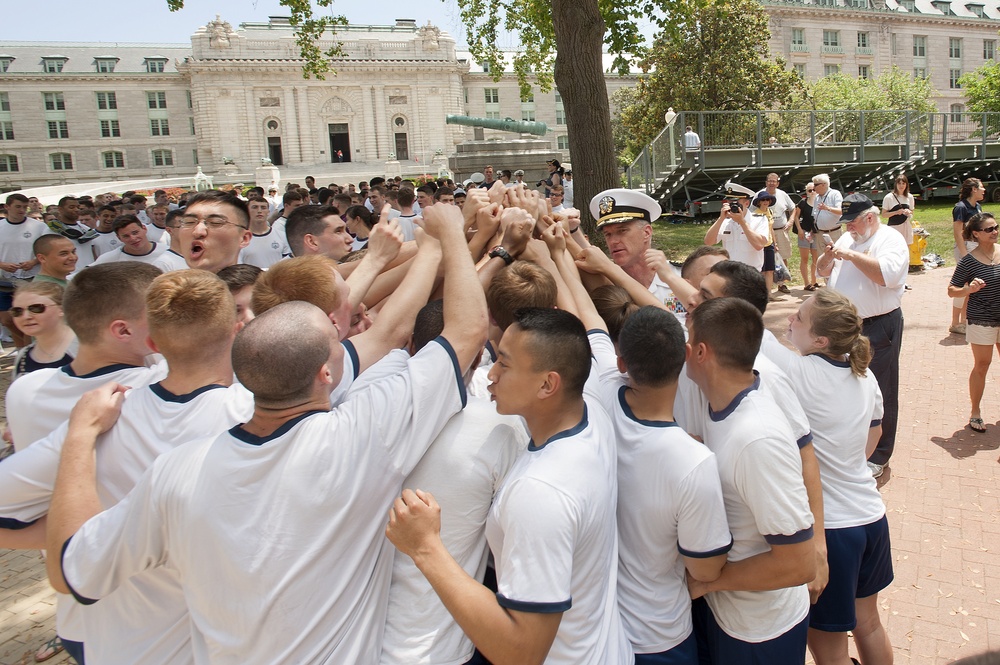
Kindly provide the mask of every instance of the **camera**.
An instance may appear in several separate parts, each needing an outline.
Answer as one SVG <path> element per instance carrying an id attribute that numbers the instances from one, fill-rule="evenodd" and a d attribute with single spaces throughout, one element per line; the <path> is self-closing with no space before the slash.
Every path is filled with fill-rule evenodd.
<path id="1" fill-rule="evenodd" d="M 735 213 L 739 213 L 743 210 L 739 202 L 734 200 L 728 201 L 730 215 L 731 214 Z"/>

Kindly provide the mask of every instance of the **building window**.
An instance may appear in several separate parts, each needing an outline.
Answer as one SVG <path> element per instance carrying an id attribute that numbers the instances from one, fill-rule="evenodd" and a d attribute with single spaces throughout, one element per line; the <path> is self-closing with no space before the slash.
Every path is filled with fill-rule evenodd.
<path id="1" fill-rule="evenodd" d="M 793 71 L 797 74 L 804 79 L 806 74 L 805 69 L 805 63 L 794 63 L 793 66 Z"/>
<path id="2" fill-rule="evenodd" d="M 9 94 L 6 92 L 0 92 L 0 112 L 9 112 L 10 110 Z"/>
<path id="3" fill-rule="evenodd" d="M 52 139 L 62 139 L 69 138 L 69 135 L 67 121 L 62 120 L 58 121 L 47 121 L 49 138 Z"/>
<path id="4" fill-rule="evenodd" d="M 0 58 L 0 73 L 4 73 L 8 72 L 10 66 L 14 59 L 15 58 Z M 16 164 L 16 158 L 15 161 Z"/>
<path id="5" fill-rule="evenodd" d="M 116 92 L 96 92 L 97 102 L 97 108 L 100 110 L 117 110 Z"/>
<path id="6" fill-rule="evenodd" d="M 96 71 L 99 73 L 114 73 L 118 58 L 96 58 L 95 63 Z"/>
<path id="7" fill-rule="evenodd" d="M 962 58 L 962 38 L 949 38 L 949 58 L 960 59 Z"/>
<path id="8" fill-rule="evenodd" d="M 857 32 L 857 47 L 859 48 L 866 49 L 870 47 L 870 33 L 866 32 Z"/>
<path id="9" fill-rule="evenodd" d="M 52 153 L 50 156 L 51 169 L 56 170 L 73 170 L 72 156 L 68 153 Z"/>
<path id="10" fill-rule="evenodd" d="M 162 149 L 152 151 L 152 160 L 154 166 L 173 166 L 172 150 Z"/>
<path id="11" fill-rule="evenodd" d="M 822 6 L 835 6 L 835 0 L 815 0 L 815 4 Z"/>
<path id="12" fill-rule="evenodd" d="M 13 122 L 9 121 L 0 121 L 0 140 L 14 140 Z"/>
<path id="13" fill-rule="evenodd" d="M 926 68 L 920 67 L 915 67 L 913 71 L 913 75 L 915 79 L 926 79 L 927 77 Z"/>
<path id="14" fill-rule="evenodd" d="M 836 75 L 840 73 L 840 64 L 824 64 L 824 76 L 832 76 Z"/>
<path id="15" fill-rule="evenodd" d="M 904 9 L 908 12 L 915 12 L 915 0 L 898 0 L 899 6 Z"/>
<path id="16" fill-rule="evenodd" d="M 792 33 L 791 42 L 793 46 L 796 45 L 800 46 L 805 45 L 804 29 L 800 28 L 793 28 Z"/>
<path id="17" fill-rule="evenodd" d="M 103 163 L 105 168 L 125 168 L 124 153 L 117 151 L 107 151 L 102 153 Z"/>
<path id="18" fill-rule="evenodd" d="M 189 109 L 193 109 L 193 104 L 192 95 L 190 90 L 189 90 L 187 91 L 186 92 L 186 96 L 187 106 Z"/>
<path id="19" fill-rule="evenodd" d="M 146 73 L 163 73 L 165 69 L 166 59 L 164 58 L 148 58 L 144 61 Z"/>
<path id="20" fill-rule="evenodd" d="M 487 104 L 499 104 L 499 99 L 498 88 L 484 88 L 485 102 Z"/>
<path id="21" fill-rule="evenodd" d="M 62 72 L 66 59 L 64 58 L 43 58 L 43 71 L 47 73 L 58 73 Z"/>
<path id="22" fill-rule="evenodd" d="M 969 2 L 971 3 L 966 3 L 966 7 L 975 14 L 976 17 L 981 18 L 985 18 L 984 7 L 983 5 Z"/>
<path id="23" fill-rule="evenodd" d="M 166 92 L 147 92 L 147 103 L 149 109 L 163 109 L 167 108 L 166 96 Z"/>
<path id="24" fill-rule="evenodd" d="M 150 119 L 151 136 L 168 136 L 169 132 L 168 119 L 155 119 Z"/>
<path id="25" fill-rule="evenodd" d="M 560 93 L 556 90 L 555 95 L 555 125 L 565 125 L 566 123 L 565 113 L 563 101 Z"/>
<path id="26" fill-rule="evenodd" d="M 557 149 L 564 151 L 569 150 L 568 135 L 562 135 L 557 137 Z"/>
<path id="27" fill-rule="evenodd" d="M 101 120 L 100 124 L 101 138 L 121 137 L 118 120 Z"/>
<path id="28" fill-rule="evenodd" d="M 522 108 L 521 113 L 521 120 L 525 122 L 533 122 L 536 118 L 534 109 L 527 110 L 529 109 Z"/>
<path id="29" fill-rule="evenodd" d="M 995 59 L 997 41 L 991 39 L 989 40 L 983 40 L 983 56 L 984 60 L 991 60 Z"/>
<path id="30" fill-rule="evenodd" d="M 898 55 L 897 46 L 897 33 L 892 33 L 890 37 L 891 47 L 891 55 L 895 56 Z"/>
<path id="31" fill-rule="evenodd" d="M 913 38 L 913 57 L 926 57 L 926 36 L 919 36 L 915 35 Z"/>
<path id="32" fill-rule="evenodd" d="M 870 79 L 870 65 L 859 65 L 858 70 L 858 79 Z"/>
<path id="33" fill-rule="evenodd" d="M 53 93 L 43 93 L 44 106 L 46 111 L 65 110 L 65 105 L 63 93 L 59 92 Z"/>
<path id="34" fill-rule="evenodd" d="M 189 117 L 190 132 L 192 136 L 196 135 L 195 125 L 195 121 L 193 117 Z"/>
<path id="35" fill-rule="evenodd" d="M 962 70 L 953 68 L 949 70 L 949 89 L 960 89 L 961 87 L 959 80 L 962 74 Z"/>
<path id="36" fill-rule="evenodd" d="M 193 163 L 196 167 L 199 163 L 198 152 L 197 148 L 192 150 Z"/>
<path id="37" fill-rule="evenodd" d="M 0 172 L 19 172 L 19 167 L 17 157 L 13 155 L 0 155 Z"/>
<path id="38" fill-rule="evenodd" d="M 840 47 L 840 32 L 833 30 L 823 30 L 823 43 L 824 47 Z"/>
<path id="39" fill-rule="evenodd" d="M 868 0 L 850 0 L 850 6 L 854 8 L 860 8 L 865 9 L 869 8 L 869 4 Z"/>
<path id="40" fill-rule="evenodd" d="M 950 122 L 963 122 L 964 120 L 965 106 L 961 104 L 952 104 L 950 107 Z"/>
<path id="41" fill-rule="evenodd" d="M 946 16 L 953 16 L 955 15 L 951 8 L 951 0 L 936 0 L 931 4 L 937 9 Z"/>

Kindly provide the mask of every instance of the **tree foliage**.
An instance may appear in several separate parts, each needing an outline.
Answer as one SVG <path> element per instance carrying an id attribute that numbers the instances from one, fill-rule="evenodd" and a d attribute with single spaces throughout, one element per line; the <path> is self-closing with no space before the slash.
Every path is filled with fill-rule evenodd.
<path id="1" fill-rule="evenodd" d="M 637 86 L 628 86 L 617 89 L 611 96 L 612 114 L 612 134 L 616 153 L 620 166 L 628 166 L 635 160 L 641 147 L 636 145 L 634 138 L 625 122 L 625 116 L 631 109 L 638 108 L 640 101 L 639 90 Z"/>
<path id="2" fill-rule="evenodd" d="M 670 20 L 657 35 L 652 46 L 640 63 L 646 73 L 639 81 L 636 103 L 621 107 L 620 116 L 624 131 L 630 138 L 626 146 L 626 153 L 637 153 L 663 129 L 666 110 L 671 106 L 677 111 L 765 110 L 785 106 L 802 90 L 802 79 L 787 69 L 783 60 L 770 58 L 768 16 L 758 0 L 676 0 L 670 4 Z"/>
<path id="3" fill-rule="evenodd" d="M 962 76 L 959 81 L 960 85 L 964 89 L 968 102 L 967 106 L 968 110 L 977 113 L 994 112 L 1000 112 L 1000 62 L 990 62 L 977 69 Z"/>
<path id="4" fill-rule="evenodd" d="M 936 94 L 928 78 L 914 77 L 895 66 L 876 77 L 866 79 L 837 74 L 822 78 L 811 84 L 800 99 L 800 108 L 843 110 L 914 110 L 920 112 L 935 112 L 936 107 L 930 98 Z"/>
<path id="5" fill-rule="evenodd" d="M 279 0 L 279 4 L 287 8 L 290 13 L 289 23 L 296 29 L 295 37 L 303 60 L 303 78 L 315 77 L 324 81 L 326 73 L 335 73 L 331 60 L 344 55 L 341 43 L 337 42 L 325 50 L 319 47 L 319 43 L 325 32 L 335 26 L 348 24 L 345 16 L 316 16 L 311 0 Z M 184 0 L 167 0 L 168 9 L 172 12 L 181 10 L 184 6 Z M 317 7 L 330 8 L 335 0 L 314 0 Z"/>

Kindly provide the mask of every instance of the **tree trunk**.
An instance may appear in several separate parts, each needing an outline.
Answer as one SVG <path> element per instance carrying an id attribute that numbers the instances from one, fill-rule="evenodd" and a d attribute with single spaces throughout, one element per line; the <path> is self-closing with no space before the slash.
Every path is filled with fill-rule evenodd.
<path id="1" fill-rule="evenodd" d="M 554 68 L 554 79 L 564 104 L 574 176 L 574 205 L 581 210 L 581 217 L 585 232 L 593 238 L 596 232 L 595 223 L 589 212 L 589 205 L 592 198 L 601 191 L 621 186 L 614 150 L 608 97 L 603 65 L 603 47 L 606 25 L 601 15 L 597 0 L 552 0 L 552 17 L 557 52 Z"/>

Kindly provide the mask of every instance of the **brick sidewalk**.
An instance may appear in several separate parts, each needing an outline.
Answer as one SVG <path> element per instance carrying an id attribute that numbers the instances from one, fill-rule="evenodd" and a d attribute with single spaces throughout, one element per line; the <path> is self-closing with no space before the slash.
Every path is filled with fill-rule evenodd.
<path id="1" fill-rule="evenodd" d="M 941 664 L 991 648 L 1000 650 L 1000 568 L 989 553 L 1000 551 L 998 455 L 1000 448 L 1000 409 L 987 397 L 983 413 L 989 432 L 977 435 L 966 427 L 968 412 L 967 376 L 973 361 L 964 339 L 947 333 L 951 308 L 945 289 L 952 270 L 947 268 L 909 277 L 913 288 L 904 298 L 905 328 L 901 368 L 900 421 L 895 454 L 879 485 L 888 510 L 896 580 L 882 595 L 880 602 L 898 664 Z M 54 631 L 53 595 L 46 582 L 43 562 L 36 552 L 0 552 L 0 665 L 33 663 L 32 654 Z M 773 303 L 766 318 L 769 328 L 782 337 L 788 316 L 808 293 L 798 289 L 782 301 Z M 987 382 L 989 397 L 996 378 L 994 368 Z M 48 663 L 71 662 L 63 653 Z"/>

